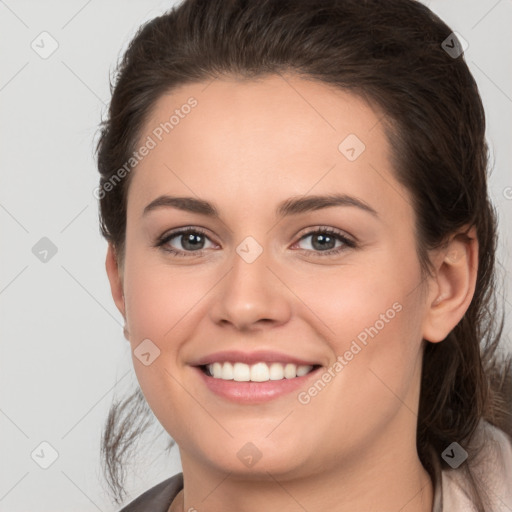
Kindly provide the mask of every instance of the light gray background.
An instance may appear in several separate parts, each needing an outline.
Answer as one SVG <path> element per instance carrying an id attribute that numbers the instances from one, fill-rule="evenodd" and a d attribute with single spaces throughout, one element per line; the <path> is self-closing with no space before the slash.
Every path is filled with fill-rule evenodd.
<path id="1" fill-rule="evenodd" d="M 99 458 L 100 432 L 113 396 L 121 396 L 136 386 L 128 345 L 122 334 L 122 319 L 112 301 L 104 268 L 106 243 L 99 235 L 96 199 L 91 195 L 97 184 L 94 151 L 98 124 L 109 100 L 109 74 L 138 26 L 172 6 L 172 1 L 94 0 L 52 1 L 0 0 L 0 166 L 1 170 L 0 209 L 1 240 L 0 261 L 1 350 L 0 355 L 0 511 L 117 511 L 108 499 L 100 471 Z M 425 2 L 470 44 L 465 56 L 479 85 L 487 113 L 488 131 L 494 170 L 490 183 L 492 196 L 500 216 L 500 239 L 499 259 L 503 268 L 511 269 L 512 225 L 511 125 L 512 121 L 512 74 L 510 69 L 512 12 L 512 0 L 441 0 Z M 166 436 L 160 435 L 152 446 L 149 437 L 141 463 L 130 476 L 128 501 L 159 481 L 181 470 L 176 447 L 170 460 L 161 455 Z M 58 42 L 58 49 L 45 60 L 31 48 L 31 44 L 45 30 Z M 46 262 L 38 260 L 31 249 L 42 237 L 50 238 L 58 252 Z M 38 462 L 50 461 L 50 450 L 39 444 L 45 440 L 58 452 L 58 459 L 47 469 L 43 469 L 30 457 L 35 448 Z M 508 316 L 505 332 L 510 333 L 512 306 L 510 297 L 506 305 Z M 499 281 L 510 291 L 510 275 L 503 270 Z"/>

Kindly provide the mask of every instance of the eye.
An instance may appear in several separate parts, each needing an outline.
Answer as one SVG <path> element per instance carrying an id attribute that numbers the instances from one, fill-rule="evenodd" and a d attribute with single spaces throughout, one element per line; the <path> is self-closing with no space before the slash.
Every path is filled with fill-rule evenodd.
<path id="1" fill-rule="evenodd" d="M 176 256 L 187 256 L 192 257 L 197 256 L 201 256 L 206 249 L 215 247 L 215 245 L 201 228 L 193 227 L 188 227 L 167 233 L 158 239 L 155 245 L 163 250 Z M 332 228 L 326 227 L 321 227 L 302 236 L 299 241 L 294 244 L 294 247 L 311 237 L 311 241 L 307 244 L 312 248 L 298 248 L 308 253 L 308 255 L 319 256 L 329 256 L 336 255 L 350 248 L 356 248 L 356 243 L 341 232 Z M 205 247 L 206 240 L 210 242 L 210 247 Z"/>
<path id="2" fill-rule="evenodd" d="M 299 244 L 307 239 L 311 238 L 311 241 L 304 245 L 308 245 L 311 248 L 301 249 L 309 254 L 316 256 L 330 256 L 338 254 L 350 248 L 356 248 L 356 243 L 341 232 L 332 228 L 325 227 L 321 227 L 304 235 L 295 245 Z"/>
<path id="3" fill-rule="evenodd" d="M 206 234 L 202 229 L 189 227 L 189 228 L 182 229 L 167 233 L 160 237 L 155 245 L 165 251 L 173 254 L 177 256 L 197 256 L 203 254 L 203 250 L 209 248 L 204 246 L 205 244 L 205 240 L 210 240 Z M 211 241 L 212 246 L 216 246 Z"/>

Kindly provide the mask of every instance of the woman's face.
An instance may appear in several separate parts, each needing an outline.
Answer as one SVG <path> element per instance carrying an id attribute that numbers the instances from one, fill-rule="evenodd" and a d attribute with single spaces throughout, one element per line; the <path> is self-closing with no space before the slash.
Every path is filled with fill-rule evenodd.
<path id="1" fill-rule="evenodd" d="M 217 80 L 183 86 L 158 100 L 141 133 L 138 156 L 127 198 L 126 250 L 120 278 L 125 300 L 116 302 L 126 317 L 136 374 L 146 399 L 160 422 L 179 445 L 183 467 L 195 465 L 224 472 L 280 475 L 284 478 L 327 471 L 340 464 L 361 465 L 381 457 L 397 457 L 396 444 L 414 452 L 425 314 L 427 301 L 415 247 L 414 214 L 409 193 L 394 179 L 389 147 L 379 115 L 357 96 L 291 75 L 267 77 L 256 81 Z M 215 361 L 216 377 L 207 376 L 198 364 Z M 293 378 L 296 362 L 301 375 L 313 366 L 311 373 Z M 178 234 L 185 228 L 193 233 Z"/>

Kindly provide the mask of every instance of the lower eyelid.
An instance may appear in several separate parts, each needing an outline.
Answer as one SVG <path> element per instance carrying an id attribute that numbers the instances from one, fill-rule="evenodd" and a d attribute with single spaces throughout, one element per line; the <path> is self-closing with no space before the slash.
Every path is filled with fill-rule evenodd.
<path id="1" fill-rule="evenodd" d="M 353 248 L 354 247 L 349 244 L 345 242 L 340 245 L 331 249 L 327 249 L 322 251 L 313 249 L 305 249 L 299 248 L 293 249 L 303 253 L 309 256 L 316 257 L 324 257 L 335 256 L 339 255 L 344 252 Z"/>

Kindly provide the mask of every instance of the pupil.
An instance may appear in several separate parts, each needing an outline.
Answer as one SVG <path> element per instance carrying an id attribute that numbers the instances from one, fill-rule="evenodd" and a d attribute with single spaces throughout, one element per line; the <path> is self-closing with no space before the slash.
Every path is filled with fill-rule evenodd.
<path id="1" fill-rule="evenodd" d="M 192 250 L 198 248 L 199 247 L 193 243 L 196 242 L 201 242 L 200 239 L 203 236 L 199 234 L 191 234 L 193 233 L 186 235 L 184 238 L 183 247 L 186 249 Z M 187 245 L 190 244 L 189 248 Z"/>
<path id="2" fill-rule="evenodd" d="M 322 249 L 328 248 L 326 249 L 334 248 L 334 246 L 332 247 L 327 247 L 325 243 L 326 242 L 335 242 L 334 238 L 333 237 L 329 235 L 319 234 L 320 235 L 316 235 L 313 239 L 313 245 L 315 249 Z M 321 242 L 317 247 L 316 241 L 317 239 Z"/>

